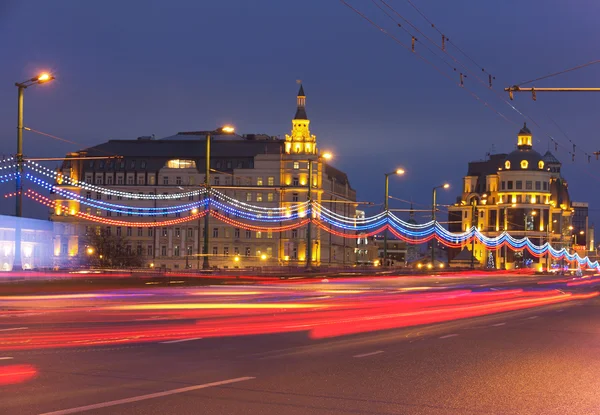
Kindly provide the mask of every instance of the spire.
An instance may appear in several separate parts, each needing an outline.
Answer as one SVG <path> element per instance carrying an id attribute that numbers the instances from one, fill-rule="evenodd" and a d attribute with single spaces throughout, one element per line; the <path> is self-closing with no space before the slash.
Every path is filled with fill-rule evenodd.
<path id="1" fill-rule="evenodd" d="M 517 146 L 519 150 L 530 150 L 532 147 L 532 134 L 525 122 L 523 128 L 519 131 L 518 136 L 518 144 Z"/>
<path id="2" fill-rule="evenodd" d="M 308 119 L 305 108 L 306 96 L 302 84 L 300 84 L 300 88 L 297 97 L 297 110 L 294 119 L 301 119 L 305 120 Z"/>

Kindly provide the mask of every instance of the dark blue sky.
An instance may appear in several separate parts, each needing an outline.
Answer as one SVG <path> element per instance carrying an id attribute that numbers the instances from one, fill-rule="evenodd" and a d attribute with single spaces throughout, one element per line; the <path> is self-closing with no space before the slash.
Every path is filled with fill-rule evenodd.
<path id="1" fill-rule="evenodd" d="M 432 186 L 449 180 L 454 190 L 440 194 L 441 203 L 451 203 L 459 192 L 468 161 L 482 159 L 491 148 L 507 152 L 514 148 L 519 126 L 505 121 L 456 85 L 459 76 L 447 70 L 454 83 L 390 40 L 337 0 L 279 1 L 275 0 L 165 1 L 110 1 L 92 2 L 73 0 L 59 2 L 0 0 L 0 154 L 15 153 L 16 95 L 15 81 L 25 80 L 41 69 L 51 69 L 58 81 L 26 91 L 25 125 L 89 146 L 111 138 L 130 138 L 153 134 L 160 138 L 184 130 L 208 129 L 230 121 L 240 133 L 256 132 L 282 136 L 289 131 L 295 108 L 296 79 L 303 79 L 307 96 L 307 112 L 321 148 L 336 153 L 335 165 L 348 172 L 361 200 L 382 201 L 384 171 L 403 165 L 408 172 L 406 177 L 392 180 L 391 195 L 429 205 Z M 545 0 L 488 2 L 413 0 L 450 39 L 496 76 L 495 89 L 596 59 L 600 5 L 594 1 Z M 563 144 L 571 145 L 547 116 L 551 116 L 579 147 L 589 152 L 599 150 L 597 105 L 600 94 L 540 94 L 534 104 L 528 95 L 518 95 L 514 105 L 540 123 L 543 131 L 528 120 L 539 152 L 548 149 L 547 132 Z M 589 164 L 578 151 L 575 164 L 564 148 L 555 153 L 562 161 L 573 199 L 599 207 L 600 161 Z M 60 156 L 79 147 L 26 132 L 26 156 Z M 600 86 L 600 65 L 541 82 L 535 86 Z M 524 119 L 469 75 L 465 85 L 516 124 Z M 394 25 L 371 1 L 350 1 L 409 45 L 410 37 Z M 439 35 L 403 0 L 387 0 L 390 5 L 438 42 Z M 446 71 L 448 67 L 417 43 L 418 50 Z M 450 46 L 449 51 L 466 64 L 468 60 Z"/>

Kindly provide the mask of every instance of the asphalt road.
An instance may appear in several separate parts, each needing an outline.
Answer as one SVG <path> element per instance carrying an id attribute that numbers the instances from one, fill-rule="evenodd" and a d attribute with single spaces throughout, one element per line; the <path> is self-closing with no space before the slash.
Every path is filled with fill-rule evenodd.
<path id="1" fill-rule="evenodd" d="M 331 338 L 315 339 L 303 331 L 228 337 L 186 338 L 140 343 L 134 341 L 109 345 L 79 347 L 15 349 L 0 351 L 0 366 L 27 364 L 36 369 L 38 375 L 30 381 L 0 387 L 0 414 L 66 414 L 71 413 L 112 414 L 469 414 L 600 414 L 600 298 L 596 297 L 466 319 Z M 82 321 L 61 322 L 69 314 L 53 314 L 56 331 L 82 325 Z M 13 316 L 8 324 L 3 320 L 2 330 L 19 327 L 22 322 L 37 316 Z M 36 306 L 41 317 L 47 317 L 43 307 L 54 312 L 53 306 L 42 302 Z M 103 321 L 95 323 L 104 326 L 127 325 L 122 321 Z M 335 296 L 363 295 L 344 288 Z M 75 314 L 81 314 L 76 303 L 63 304 L 61 300 L 60 308 L 75 307 Z M 164 292 L 158 301 L 162 303 L 169 295 Z"/>

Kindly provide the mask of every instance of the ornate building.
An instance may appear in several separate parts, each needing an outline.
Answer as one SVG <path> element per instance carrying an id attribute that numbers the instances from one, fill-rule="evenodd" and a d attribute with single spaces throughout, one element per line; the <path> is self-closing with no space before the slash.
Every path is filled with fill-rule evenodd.
<path id="1" fill-rule="evenodd" d="M 306 201 L 310 182 L 312 199 L 341 215 L 354 217 L 356 196 L 345 173 L 335 168 L 319 155 L 316 136 L 310 133 L 304 89 L 300 86 L 291 132 L 285 139 L 257 134 L 211 136 L 210 187 L 243 203 L 267 207 L 285 207 Z M 168 195 L 203 188 L 206 161 L 205 146 L 207 132 L 191 131 L 156 140 L 151 137 L 141 137 L 136 140 L 112 140 L 70 155 L 74 157 L 103 157 L 114 154 L 118 159 L 65 161 L 60 172 L 73 178 L 120 193 L 105 194 L 62 183 L 58 186 L 89 199 L 131 206 L 132 210 L 143 207 L 159 208 L 176 204 L 186 204 L 203 196 L 190 196 L 182 200 L 150 200 L 138 198 L 138 194 Z M 57 208 L 50 214 L 53 221 L 65 223 L 65 234 L 57 237 L 55 253 L 65 262 L 81 253 L 85 232 L 109 232 L 127 237 L 127 249 L 143 257 L 146 265 L 169 268 L 200 268 L 204 230 L 204 220 L 184 221 L 178 225 L 150 228 L 118 226 L 83 221 L 72 214 L 82 210 L 102 218 L 132 221 L 158 221 L 188 216 L 190 212 L 142 217 L 93 208 L 55 195 L 55 200 L 67 208 Z M 228 268 L 267 265 L 304 264 L 308 250 L 306 227 L 282 232 L 257 232 L 227 225 L 211 216 L 208 229 L 210 265 Z M 340 236 L 330 234 L 313 226 L 311 238 L 314 265 L 351 265 L 355 263 L 355 243 Z"/>
<path id="2" fill-rule="evenodd" d="M 515 238 L 529 237 L 538 246 L 549 240 L 555 248 L 568 247 L 570 242 L 572 229 L 571 222 L 573 211 L 566 181 L 561 177 L 561 164 L 549 151 L 543 156 L 533 149 L 531 132 L 525 124 L 518 134 L 516 150 L 508 154 L 493 154 L 485 161 L 470 162 L 467 174 L 464 178 L 462 195 L 457 199 L 457 203 L 449 208 L 449 230 L 455 232 L 466 231 L 475 225 L 485 236 L 494 237 L 506 230 Z M 489 251 L 479 243 L 467 244 L 459 249 L 449 249 L 449 262 L 463 250 L 474 252 L 475 264 L 486 265 L 490 262 L 490 253 L 497 268 L 509 268 L 526 266 L 537 261 L 541 264 L 547 263 L 545 258 L 538 260 L 532 257 L 524 250 L 514 252 L 506 248 Z"/>

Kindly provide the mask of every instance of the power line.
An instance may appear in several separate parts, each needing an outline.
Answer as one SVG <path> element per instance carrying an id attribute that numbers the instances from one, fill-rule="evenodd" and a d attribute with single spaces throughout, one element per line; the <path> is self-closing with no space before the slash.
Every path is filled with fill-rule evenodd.
<path id="1" fill-rule="evenodd" d="M 434 29 L 442 36 L 442 40 L 443 42 L 447 41 L 453 45 L 456 49 L 468 59 L 483 72 L 491 76 L 495 79 L 492 75 L 467 54 L 447 37 L 445 35 L 442 31 L 440 31 L 436 25 L 410 0 L 405 0 L 431 25 L 431 27 Z"/>
<path id="2" fill-rule="evenodd" d="M 515 106 L 504 98 L 499 92 L 491 88 L 491 77 L 490 79 L 490 89 L 496 94 L 497 98 L 501 100 L 522 117 L 528 119 L 536 126 L 553 142 L 555 143 L 555 147 L 562 146 L 568 153 L 574 163 L 575 159 L 575 154 L 578 146 L 565 134 L 555 121 L 551 120 L 568 139 L 572 146 L 572 151 L 568 147 L 561 144 L 550 134 L 531 116 L 522 112 Z M 476 74 L 472 74 L 466 66 L 449 53 L 442 46 L 441 48 L 432 40 L 428 37 L 407 19 L 405 18 L 392 7 L 383 0 L 380 0 L 383 4 L 391 10 L 400 18 L 407 23 L 425 37 L 429 41 L 445 53 L 468 72 L 473 75 L 478 82 L 485 86 L 485 81 L 481 80 Z M 442 33 L 431 20 L 426 17 L 410 0 L 407 0 L 415 10 L 417 10 L 422 17 L 435 28 L 438 33 Z M 562 73 L 588 66 L 599 61 L 594 61 L 560 72 Z M 490 106 L 495 112 L 507 121 L 511 123 L 516 124 L 501 113 Z M 586 150 L 578 149 L 588 158 L 588 162 L 591 161 L 591 156 Z M 464 87 L 462 73 L 460 86 Z M 479 100 L 479 98 L 476 94 L 471 93 L 475 98 Z M 399 23 L 392 18 L 397 23 L 399 27 L 403 27 Z M 486 101 L 484 105 L 489 106 Z M 546 77 L 555 75 L 554 73 Z M 472 59 L 465 54 L 470 59 L 474 62 Z M 537 142 L 541 142 L 539 138 Z M 404 27 L 403 29 L 408 32 Z M 385 13 L 390 17 L 389 14 Z"/>
<path id="3" fill-rule="evenodd" d="M 367 17 L 366 15 L 349 4 L 344 0 L 339 0 L 345 5 L 372 25 L 387 36 L 391 38 L 396 42 L 419 58 L 435 68 L 438 72 L 469 93 L 474 98 L 486 107 L 487 107 L 509 123 L 518 124 L 509 119 L 490 104 L 461 83 L 455 83 L 455 81 L 434 64 L 417 52 L 414 51 L 382 27 Z"/>
<path id="4" fill-rule="evenodd" d="M 27 127 L 23 127 L 26 131 L 30 131 L 34 133 L 54 139 L 60 141 L 75 145 L 82 147 L 86 147 L 84 144 L 73 141 L 60 137 L 47 133 Z M 94 149 L 94 151 L 107 154 L 110 155 L 116 155 L 113 153 L 98 149 Z"/>
<path id="5" fill-rule="evenodd" d="M 514 85 L 517 86 L 522 86 L 522 85 L 534 82 L 552 77 L 556 76 L 573 71 L 589 66 L 599 63 L 600 63 L 600 60 L 594 60 L 577 66 L 553 73 L 537 78 Z"/>

